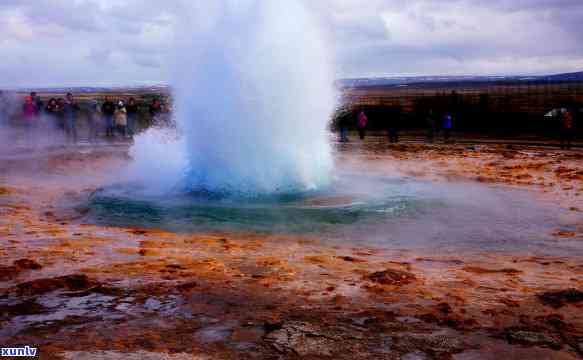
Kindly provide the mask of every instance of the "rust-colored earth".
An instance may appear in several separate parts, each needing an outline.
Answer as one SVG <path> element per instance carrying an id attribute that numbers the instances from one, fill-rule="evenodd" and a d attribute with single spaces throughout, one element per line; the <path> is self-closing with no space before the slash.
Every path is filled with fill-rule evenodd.
<path id="1" fill-rule="evenodd" d="M 0 162 L 0 346 L 33 345 L 40 349 L 40 359 L 479 359 L 574 359 L 583 357 L 583 259 L 575 256 L 529 256 L 521 252 L 445 255 L 378 247 L 329 245 L 316 237 L 292 235 L 263 235 L 252 233 L 188 234 L 149 229 L 103 227 L 85 223 L 86 209 L 78 206 L 98 187 L 116 182 L 116 175 L 128 162 L 125 146 L 103 146 L 99 147 L 61 149 L 17 159 L 3 156 Z M 552 241 L 583 242 L 583 152 L 487 145 L 477 146 L 407 144 L 392 146 L 379 142 L 347 144 L 337 155 L 337 159 L 438 182 L 476 182 L 528 189 L 537 200 L 556 210 L 564 227 L 555 230 Z M 316 205 L 347 202 L 351 199 L 318 199 Z"/>

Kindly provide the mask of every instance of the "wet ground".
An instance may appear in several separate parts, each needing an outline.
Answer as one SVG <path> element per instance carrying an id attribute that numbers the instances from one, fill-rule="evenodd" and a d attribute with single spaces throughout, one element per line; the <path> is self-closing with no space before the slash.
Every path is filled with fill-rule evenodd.
<path id="1" fill-rule="evenodd" d="M 0 158 L 0 346 L 36 345 L 44 359 L 295 359 L 500 359 L 574 359 L 583 357 L 583 152 L 524 147 L 408 144 L 389 146 L 374 137 L 363 144 L 356 141 L 338 146 L 338 169 L 359 176 L 367 191 L 309 196 L 294 209 L 354 211 L 355 200 L 378 192 L 376 178 L 392 179 L 380 188 L 408 187 L 406 198 L 417 207 L 413 194 L 424 194 L 423 201 L 437 197 L 440 205 L 420 213 L 378 212 L 352 222 L 331 226 L 328 213 L 317 221 L 300 211 L 303 226 L 293 231 L 281 226 L 269 232 L 261 221 L 233 228 L 211 226 L 185 227 L 192 210 L 171 226 L 169 221 L 129 223 L 126 203 L 120 209 L 117 221 L 100 213 L 94 202 L 97 189 L 114 189 L 128 160 L 125 146 L 58 148 L 32 154 L 25 151 Z M 383 196 L 383 210 L 396 204 Z"/>

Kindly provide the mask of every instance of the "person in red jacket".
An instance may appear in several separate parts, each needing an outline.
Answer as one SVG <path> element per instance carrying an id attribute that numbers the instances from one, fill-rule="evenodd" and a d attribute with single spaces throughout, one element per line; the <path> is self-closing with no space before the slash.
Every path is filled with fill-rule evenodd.
<path id="1" fill-rule="evenodd" d="M 368 121 L 368 119 L 364 111 L 360 111 L 359 115 L 358 116 L 357 126 L 360 139 L 363 140 L 365 139 L 365 134 Z"/>
<path id="2" fill-rule="evenodd" d="M 34 102 L 34 100 L 31 96 L 27 96 L 24 100 L 25 101 L 22 108 L 22 113 L 25 127 L 26 126 L 32 126 L 34 122 L 34 120 L 38 113 L 38 110 Z"/>

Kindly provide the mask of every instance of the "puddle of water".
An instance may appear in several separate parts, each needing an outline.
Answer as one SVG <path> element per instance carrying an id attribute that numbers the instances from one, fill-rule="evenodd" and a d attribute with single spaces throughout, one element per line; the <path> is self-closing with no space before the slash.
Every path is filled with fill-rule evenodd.
<path id="1" fill-rule="evenodd" d="M 230 324 L 218 324 L 205 327 L 195 332 L 195 336 L 198 340 L 204 343 L 226 342 L 230 337 L 233 332 L 234 325 Z"/>
<path id="2" fill-rule="evenodd" d="M 75 297 L 65 296 L 60 292 L 56 291 L 45 295 L 38 296 L 35 301 L 43 308 L 37 313 L 31 314 L 19 315 L 12 317 L 8 323 L 0 329 L 0 337 L 8 337 L 16 334 L 28 327 L 53 323 L 66 320 L 69 317 L 100 317 L 104 319 L 114 319 L 120 316 L 108 309 L 115 304 L 116 297 L 99 294 L 92 294 L 80 297 Z M 13 299 L 9 299 L 0 301 L 0 306 L 5 305 L 7 306 L 19 304 L 22 300 L 17 298 Z"/>

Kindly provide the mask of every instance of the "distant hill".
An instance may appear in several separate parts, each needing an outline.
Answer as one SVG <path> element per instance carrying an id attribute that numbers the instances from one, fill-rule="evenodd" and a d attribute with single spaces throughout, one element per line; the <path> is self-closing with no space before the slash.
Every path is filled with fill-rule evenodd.
<path id="1" fill-rule="evenodd" d="M 520 80 L 522 77 L 514 76 L 409 76 L 405 77 L 395 77 L 373 78 L 362 78 L 344 79 L 338 80 L 337 84 L 342 87 L 370 87 L 399 86 L 424 83 L 436 83 L 459 82 L 483 82 L 507 80 Z"/>
<path id="2" fill-rule="evenodd" d="M 541 77 L 545 79 L 543 80 L 556 81 L 583 81 L 583 71 L 579 72 L 567 73 L 552 75 Z"/>
<path id="3" fill-rule="evenodd" d="M 583 81 L 583 71 L 579 72 L 534 76 L 475 76 L 471 75 L 457 76 L 405 76 L 362 78 L 356 78 L 340 79 L 336 81 L 336 85 L 341 88 L 380 87 L 396 87 L 413 85 L 418 84 L 425 84 L 429 86 L 433 84 L 454 83 L 464 83 L 471 82 L 475 83 L 506 82 L 567 81 Z M 141 86 L 105 86 L 83 87 L 58 87 L 36 88 L 21 88 L 13 90 L 21 92 L 35 91 L 42 92 L 61 92 L 86 93 L 107 92 L 111 91 L 120 92 L 131 92 L 136 91 L 170 93 L 170 85 L 162 84 L 157 85 Z"/>
<path id="4" fill-rule="evenodd" d="M 583 81 L 583 72 L 568 73 L 551 75 L 531 76 L 437 76 L 420 76 L 398 77 L 368 78 L 364 78 L 342 79 L 337 81 L 337 85 L 341 87 L 394 87 L 418 84 L 457 83 L 471 82 L 478 83 L 484 83 L 504 81 L 518 82 L 547 81 Z"/>
<path id="5" fill-rule="evenodd" d="M 80 86 L 74 87 L 53 87 L 23 88 L 13 89 L 13 91 L 27 93 L 25 92 L 35 91 L 41 93 L 62 93 L 71 92 L 76 94 L 91 93 L 120 92 L 147 92 L 168 93 L 170 90 L 170 86 L 161 84 L 159 85 L 137 86 L 104 86 L 84 87 Z"/>

